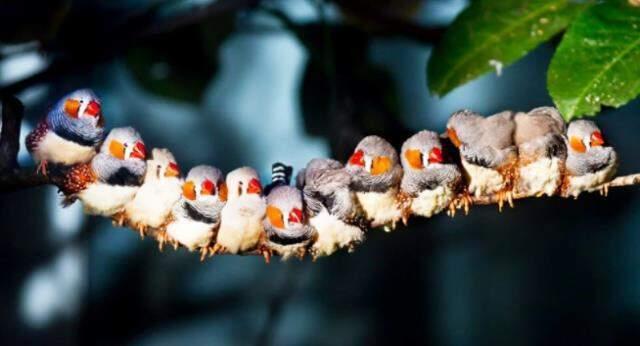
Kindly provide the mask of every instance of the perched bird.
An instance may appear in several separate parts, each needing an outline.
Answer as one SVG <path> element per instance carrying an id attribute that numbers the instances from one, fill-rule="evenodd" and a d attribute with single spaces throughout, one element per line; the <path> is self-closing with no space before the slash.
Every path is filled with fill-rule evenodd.
<path id="1" fill-rule="evenodd" d="M 351 188 L 356 194 L 357 199 L 367 219 L 373 227 L 385 226 L 385 230 L 389 231 L 394 228 L 396 223 L 402 216 L 402 211 L 398 198 L 399 186 L 402 176 L 402 169 L 395 149 L 385 140 L 377 136 L 368 136 L 360 141 L 348 162 L 346 169 L 351 176 Z"/>
<path id="2" fill-rule="evenodd" d="M 618 165 L 618 158 L 614 149 L 610 146 L 606 146 L 604 138 L 601 131 L 594 122 L 586 120 L 577 120 L 570 123 L 567 130 L 568 154 L 566 164 L 566 169 L 567 175 L 563 187 L 562 195 L 577 197 L 583 191 L 591 192 L 595 190 L 599 190 L 606 195 L 608 191 L 608 187 L 607 183 L 615 176 Z"/>
<path id="3" fill-rule="evenodd" d="M 468 186 L 468 192 L 477 197 L 494 194 L 498 195 L 500 209 L 506 199 L 512 206 L 512 193 L 515 168 L 517 161 L 517 152 L 513 137 L 515 126 L 513 119 L 513 113 L 509 111 L 502 112 L 485 118 L 478 114 L 467 110 L 463 110 L 454 113 L 450 118 L 447 125 L 447 137 L 460 150 L 461 162 L 466 174 Z"/>
<path id="4" fill-rule="evenodd" d="M 562 182 L 562 174 L 567 154 L 567 150 L 564 140 L 565 124 L 559 112 L 554 107 L 538 107 L 527 113 L 517 113 L 514 118 L 515 123 L 514 142 L 518 149 L 518 177 L 515 186 L 515 194 L 529 196 L 541 196 L 545 194 L 549 196 L 556 194 Z"/>
<path id="5" fill-rule="evenodd" d="M 230 172 L 227 176 L 226 181 L 229 191 L 227 203 L 221 211 L 221 223 L 214 248 L 212 253 L 229 253 L 234 254 L 256 249 L 260 250 L 268 263 L 270 256 L 269 248 L 265 245 L 266 236 L 263 226 L 263 221 L 266 211 L 266 202 L 262 194 L 262 187 L 257 172 L 251 167 L 242 167 Z"/>
<path id="6" fill-rule="evenodd" d="M 89 162 L 96 154 L 104 135 L 104 119 L 102 115 L 100 101 L 92 91 L 87 89 L 81 89 L 68 94 L 56 103 L 54 107 L 49 110 L 45 118 L 39 121 L 35 129 L 26 136 L 26 145 L 28 150 L 32 155 L 38 166 L 37 170 L 47 176 L 47 164 L 70 166 L 75 164 Z"/>
<path id="7" fill-rule="evenodd" d="M 358 210 L 356 198 L 354 192 L 350 190 L 351 177 L 342 164 L 336 160 L 320 158 L 311 160 L 304 169 L 299 172 L 297 178 L 297 187 L 303 191 L 306 213 L 309 217 L 309 224 L 314 227 L 317 233 L 317 237 L 310 250 L 313 257 L 327 256 L 344 247 L 352 248 L 364 240 L 364 231 L 353 224 Z"/>
<path id="8" fill-rule="evenodd" d="M 440 212 L 448 207 L 452 216 L 455 209 L 455 200 L 462 183 L 462 175 L 457 165 L 450 163 L 445 163 L 442 145 L 438 133 L 424 130 L 417 133 L 404 142 L 401 149 L 401 161 L 404 173 L 401 183 L 401 192 L 408 197 L 408 205 L 403 219 L 405 223 L 409 213 L 411 213 L 425 217 L 429 217 Z"/>
<path id="9" fill-rule="evenodd" d="M 151 159 L 147 160 L 146 172 L 143 183 L 133 199 L 126 204 L 122 218 L 133 228 L 139 231 L 142 237 L 147 229 L 156 229 L 162 226 L 167 220 L 173 207 L 180 198 L 182 191 L 182 180 L 180 176 L 180 169 L 172 153 L 167 149 L 160 149 L 156 148 L 152 150 Z"/>
<path id="10" fill-rule="evenodd" d="M 220 213 L 226 202 L 228 193 L 223 174 L 218 168 L 205 165 L 201 165 L 191 168 L 182 186 L 182 195 L 177 203 L 173 206 L 169 221 L 164 231 L 160 231 L 157 236 L 161 247 L 167 240 L 175 245 L 180 244 L 192 251 L 199 249 L 203 259 L 209 251 L 216 231 L 220 224 Z"/>
<path id="11" fill-rule="evenodd" d="M 142 182 L 146 167 L 145 159 L 146 155 L 145 146 L 139 134 L 131 127 L 112 129 L 102 145 L 98 154 L 94 156 L 90 163 L 80 164 L 73 166 L 66 175 L 61 190 L 67 195 L 63 204 L 68 205 L 79 199 L 83 202 L 85 211 L 90 214 L 106 216 L 113 216 L 123 211 L 126 204 L 133 199 Z"/>
<path id="12" fill-rule="evenodd" d="M 267 236 L 269 248 L 274 252 L 282 256 L 283 261 L 295 255 L 301 259 L 306 252 L 306 248 L 313 239 L 316 231 L 307 222 L 304 211 L 304 206 L 302 192 L 298 189 L 289 185 L 292 170 L 290 166 L 286 166 L 280 163 L 275 163 L 272 169 L 272 184 L 270 184 L 269 192 L 266 198 L 266 217 L 263 224 Z"/>

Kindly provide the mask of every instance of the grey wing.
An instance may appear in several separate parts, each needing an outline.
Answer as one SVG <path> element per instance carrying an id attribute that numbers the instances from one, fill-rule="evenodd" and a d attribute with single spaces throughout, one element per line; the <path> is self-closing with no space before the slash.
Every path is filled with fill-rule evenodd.
<path id="1" fill-rule="evenodd" d="M 333 206 L 336 205 L 334 199 L 338 196 L 337 192 L 347 189 L 351 181 L 350 175 L 343 169 L 336 169 L 334 170 L 327 170 L 310 172 L 306 177 L 305 184 L 303 191 L 307 208 L 311 215 L 315 215 L 322 210 L 326 209 L 332 212 Z"/>
<path id="2" fill-rule="evenodd" d="M 570 154 L 567 159 L 566 164 L 567 169 L 572 175 L 579 176 L 600 171 L 600 170 L 617 163 L 617 153 L 610 147 L 600 147 L 596 148 L 591 148 L 586 154 Z"/>
<path id="3" fill-rule="evenodd" d="M 305 180 L 306 170 L 307 169 L 303 168 L 298 173 L 296 177 L 296 187 L 302 191 L 305 185 Z"/>

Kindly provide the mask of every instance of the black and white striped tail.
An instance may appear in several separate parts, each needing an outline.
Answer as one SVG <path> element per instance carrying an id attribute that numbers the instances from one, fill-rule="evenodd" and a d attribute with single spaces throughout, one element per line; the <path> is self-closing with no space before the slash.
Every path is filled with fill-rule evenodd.
<path id="1" fill-rule="evenodd" d="M 282 163 L 278 162 L 272 165 L 272 181 L 265 189 L 265 194 L 268 194 L 271 189 L 275 187 L 285 185 L 289 185 L 291 179 L 293 168 Z"/>

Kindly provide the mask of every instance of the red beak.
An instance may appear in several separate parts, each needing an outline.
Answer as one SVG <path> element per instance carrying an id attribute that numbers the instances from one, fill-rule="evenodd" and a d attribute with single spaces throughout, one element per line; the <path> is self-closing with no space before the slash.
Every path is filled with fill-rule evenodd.
<path id="1" fill-rule="evenodd" d="M 100 113 L 101 109 L 100 104 L 95 101 L 90 101 L 85 110 L 85 114 L 96 117 L 100 115 Z"/>
<path id="2" fill-rule="evenodd" d="M 146 149 L 145 145 L 141 142 L 136 142 L 136 143 L 133 150 L 131 154 L 131 157 L 137 158 L 143 160 L 146 158 Z"/>
<path id="3" fill-rule="evenodd" d="M 364 167 L 365 163 L 364 162 L 364 153 L 362 150 L 358 150 L 350 157 L 349 162 L 349 164 L 354 165 L 360 166 Z"/>
<path id="4" fill-rule="evenodd" d="M 259 195 L 262 191 L 262 187 L 259 181 L 259 180 L 255 179 L 255 178 L 250 181 L 247 189 L 247 193 L 254 193 Z"/>
<path id="5" fill-rule="evenodd" d="M 605 142 L 601 132 L 600 131 L 596 131 L 591 134 L 591 146 L 594 147 L 601 146 L 605 144 Z"/>
<path id="6" fill-rule="evenodd" d="M 201 194 L 204 195 L 213 195 L 215 192 L 215 184 L 211 181 L 207 179 L 203 181 L 201 185 Z"/>
<path id="7" fill-rule="evenodd" d="M 429 163 L 441 163 L 443 162 L 443 158 L 441 149 L 436 147 L 433 147 L 429 154 L 429 160 L 428 158 Z"/>
<path id="8" fill-rule="evenodd" d="M 289 223 L 303 223 L 303 215 L 302 210 L 298 209 L 299 208 L 295 208 L 290 211 L 288 219 Z"/>

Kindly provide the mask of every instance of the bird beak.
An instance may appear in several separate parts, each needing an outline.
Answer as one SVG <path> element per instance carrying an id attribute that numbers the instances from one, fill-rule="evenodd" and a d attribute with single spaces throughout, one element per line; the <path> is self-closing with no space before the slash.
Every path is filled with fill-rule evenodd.
<path id="1" fill-rule="evenodd" d="M 224 183 L 219 184 L 219 191 L 218 196 L 221 201 L 226 202 L 228 197 L 228 189 L 226 183 L 222 182 Z"/>
<path id="2" fill-rule="evenodd" d="M 449 139 L 457 149 L 458 148 L 462 145 L 460 144 L 462 144 L 460 140 L 457 135 L 456 131 L 455 130 L 451 128 L 447 128 L 447 135 Z"/>
<path id="3" fill-rule="evenodd" d="M 365 166 L 364 157 L 364 153 L 362 150 L 358 150 L 353 153 L 348 162 L 351 165 L 359 166 L 363 167 Z"/>
<path id="4" fill-rule="evenodd" d="M 202 182 L 201 187 L 201 195 L 213 195 L 215 192 L 215 184 L 210 180 L 206 179 Z"/>
<path id="5" fill-rule="evenodd" d="M 178 165 L 176 163 L 172 162 L 170 162 L 165 172 L 165 177 L 179 177 L 180 175 L 180 169 Z"/>
<path id="6" fill-rule="evenodd" d="M 592 133 L 590 138 L 591 142 L 591 147 L 603 146 L 605 143 L 604 139 L 601 132 L 600 131 L 596 131 Z"/>
<path id="7" fill-rule="evenodd" d="M 302 224 L 304 219 L 303 220 L 303 215 L 302 210 L 297 208 L 293 208 L 289 214 L 288 221 L 290 223 L 297 223 Z"/>
<path id="8" fill-rule="evenodd" d="M 140 143 L 139 141 L 135 143 L 132 153 L 131 152 L 131 157 L 136 158 L 143 160 L 146 158 L 146 149 L 145 145 L 141 142 Z"/>
<path id="9" fill-rule="evenodd" d="M 570 139 L 570 144 L 571 148 L 577 152 L 582 153 L 586 152 L 586 147 L 585 145 L 580 138 L 573 136 Z"/>
<path id="10" fill-rule="evenodd" d="M 433 147 L 429 154 L 429 160 L 428 158 L 429 163 L 441 163 L 443 162 L 443 158 L 441 149 L 436 147 Z"/>
<path id="11" fill-rule="evenodd" d="M 95 101 L 90 101 L 85 110 L 84 109 L 84 114 L 95 117 L 99 117 L 101 109 L 100 104 Z"/>
<path id="12" fill-rule="evenodd" d="M 109 151 L 112 156 L 118 159 L 123 160 L 125 157 L 125 151 L 126 149 L 124 145 L 120 142 L 116 140 L 112 140 L 109 144 Z"/>
<path id="13" fill-rule="evenodd" d="M 405 158 L 407 161 L 410 167 L 414 169 L 420 169 L 424 168 L 423 164 L 422 153 L 420 150 L 414 149 L 409 149 L 405 151 Z"/>
<path id="14" fill-rule="evenodd" d="M 254 193 L 260 195 L 262 191 L 262 187 L 259 181 L 260 180 L 253 178 L 255 179 L 251 179 L 248 185 L 247 192 L 249 194 Z"/>
<path id="15" fill-rule="evenodd" d="M 371 167 L 371 174 L 374 175 L 378 175 L 383 174 L 390 170 L 391 166 L 391 161 L 388 157 L 384 156 L 378 156 L 373 159 Z"/>
<path id="16" fill-rule="evenodd" d="M 78 112 L 80 108 L 80 102 L 76 100 L 71 99 L 67 99 L 64 105 L 64 109 L 67 114 L 73 118 L 77 118 L 78 116 Z"/>
<path id="17" fill-rule="evenodd" d="M 284 229 L 284 224 L 282 212 L 276 207 L 268 204 L 267 208 L 266 213 L 270 223 L 275 227 L 277 228 Z"/>
<path id="18" fill-rule="evenodd" d="M 196 196 L 195 185 L 192 181 L 188 181 L 183 184 L 182 188 L 183 192 L 183 196 L 187 199 L 192 201 L 196 199 Z"/>

